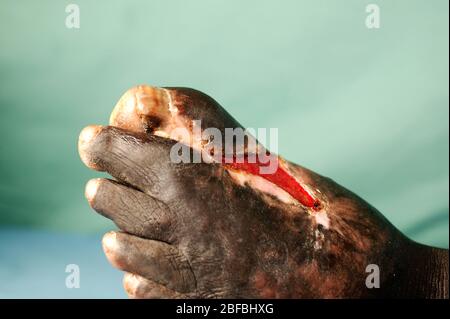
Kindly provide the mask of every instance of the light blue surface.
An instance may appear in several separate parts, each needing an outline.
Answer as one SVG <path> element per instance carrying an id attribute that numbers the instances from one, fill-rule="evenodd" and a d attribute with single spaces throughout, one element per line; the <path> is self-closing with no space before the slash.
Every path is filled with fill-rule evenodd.
<path id="1" fill-rule="evenodd" d="M 126 295 L 122 287 L 122 281 L 123 273 L 112 268 L 103 253 L 101 245 L 101 235 L 72 235 L 33 230 L 0 229 L 0 298 L 125 298 Z M 70 274 L 65 272 L 67 264 L 75 264 L 79 266 L 80 272 L 80 288 L 67 289 L 66 284 L 66 277 Z"/>

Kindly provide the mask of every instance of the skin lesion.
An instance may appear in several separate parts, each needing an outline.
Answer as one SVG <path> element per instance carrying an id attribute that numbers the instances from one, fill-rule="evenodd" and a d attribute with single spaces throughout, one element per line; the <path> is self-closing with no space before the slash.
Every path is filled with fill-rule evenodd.
<path id="1" fill-rule="evenodd" d="M 110 125 L 134 132 L 150 134 L 173 139 L 179 142 L 190 146 L 198 151 L 202 152 L 209 141 L 203 141 L 200 134 L 200 141 L 193 132 L 192 121 L 196 119 L 189 119 L 182 114 L 174 103 L 175 98 L 169 89 L 140 85 L 129 90 L 122 96 L 114 109 L 110 118 Z M 316 196 L 315 192 L 293 175 L 286 167 L 286 162 L 281 157 L 277 157 L 277 170 L 272 174 L 260 174 L 260 167 L 264 165 L 259 162 L 251 163 L 245 159 L 242 163 L 235 161 L 229 164 L 223 163 L 236 183 L 249 186 L 261 192 L 269 194 L 286 203 L 295 204 L 299 203 L 311 211 L 320 211 L 324 206 Z M 189 134 L 177 134 L 180 130 L 189 132 Z"/>

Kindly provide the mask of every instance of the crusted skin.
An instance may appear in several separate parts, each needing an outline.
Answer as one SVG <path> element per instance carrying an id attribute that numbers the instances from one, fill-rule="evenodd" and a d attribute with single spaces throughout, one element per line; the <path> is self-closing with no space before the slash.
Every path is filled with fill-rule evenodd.
<path id="1" fill-rule="evenodd" d="M 111 127 L 90 127 L 91 132 L 83 133 L 79 145 L 81 158 L 87 166 L 110 174 L 118 181 L 100 180 L 92 181 L 86 191 L 89 202 L 94 209 L 114 221 L 125 233 L 115 233 L 113 242 L 106 240 L 105 252 L 113 265 L 134 275 L 125 275 L 124 286 L 131 297 L 172 298 L 320 298 L 401 297 L 398 291 L 407 291 L 412 297 L 448 297 L 448 271 L 446 284 L 438 280 L 438 288 L 428 287 L 421 288 L 410 282 L 414 272 L 406 264 L 407 257 L 421 249 L 431 251 L 409 241 L 374 208 L 357 196 L 331 180 L 292 163 L 285 163 L 290 172 L 316 194 L 324 204 L 321 212 L 328 219 L 326 224 L 314 212 L 296 203 L 285 202 L 248 184 L 240 185 L 221 164 L 175 164 L 170 162 L 169 151 L 176 141 L 153 134 L 171 120 L 165 117 L 178 116 L 177 123 L 186 123 L 185 119 L 201 119 L 206 127 L 216 127 L 223 131 L 225 127 L 241 127 L 215 100 L 193 89 L 175 88 L 165 89 L 171 98 L 160 89 L 139 86 L 126 93 L 111 116 Z M 381 289 L 368 289 L 364 283 L 368 274 L 364 271 L 369 264 L 377 264 L 381 270 Z M 125 107 L 128 96 L 136 96 L 136 91 L 145 90 L 148 106 L 143 117 L 142 108 Z M 445 255 L 448 269 L 448 253 L 437 258 L 436 264 L 445 264 Z M 164 109 L 169 100 L 176 113 Z M 435 267 L 429 266 L 431 274 L 435 272 Z"/>

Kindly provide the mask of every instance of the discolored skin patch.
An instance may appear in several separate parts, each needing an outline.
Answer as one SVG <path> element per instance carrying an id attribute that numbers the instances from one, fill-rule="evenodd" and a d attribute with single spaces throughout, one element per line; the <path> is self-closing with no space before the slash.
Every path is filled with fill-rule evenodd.
<path id="1" fill-rule="evenodd" d="M 89 183 L 86 192 L 90 204 L 94 209 L 115 222 L 124 233 L 114 233 L 114 241 L 106 240 L 105 252 L 113 265 L 134 275 L 126 275 L 125 286 L 131 297 L 194 298 L 341 298 L 413 296 L 417 297 L 448 296 L 448 285 L 441 278 L 448 278 L 448 252 L 415 244 L 406 238 L 375 209 L 363 200 L 330 179 L 280 158 L 283 168 L 321 204 L 317 207 L 310 207 L 292 197 L 278 185 L 236 169 L 231 169 L 221 163 L 172 163 L 169 157 L 170 149 L 177 141 L 170 138 L 171 131 L 181 125 L 191 131 L 190 120 L 201 119 L 204 127 L 217 127 L 222 133 L 226 127 L 241 127 L 216 101 L 200 92 L 184 88 L 159 89 L 146 86 L 139 86 L 128 91 L 120 100 L 113 112 L 108 127 L 89 126 L 80 136 L 79 149 L 82 160 L 90 168 L 109 172 L 117 181 L 102 179 Z M 367 275 L 366 266 L 370 264 L 377 264 L 381 270 L 381 289 L 368 289 L 365 283 Z M 202 141 L 192 141 L 193 137 L 189 135 L 183 142 L 193 142 L 193 152 L 202 152 Z M 422 271 L 428 275 L 421 275 L 421 286 L 411 281 L 416 271 Z M 408 261 L 412 255 L 420 257 L 412 269 Z"/>

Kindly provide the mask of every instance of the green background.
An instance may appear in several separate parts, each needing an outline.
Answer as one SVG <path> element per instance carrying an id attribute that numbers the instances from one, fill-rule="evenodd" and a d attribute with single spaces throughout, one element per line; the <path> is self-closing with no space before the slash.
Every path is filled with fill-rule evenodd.
<path id="1" fill-rule="evenodd" d="M 0 0 L 0 135 L 0 228 L 32 229 L 52 232 L 96 234 L 113 227 L 111 223 L 91 212 L 83 196 L 85 181 L 98 174 L 86 169 L 78 158 L 77 140 L 80 129 L 89 124 L 106 124 L 110 111 L 123 92 L 132 86 L 142 83 L 160 86 L 188 86 L 206 92 L 217 100 L 246 127 L 279 127 L 280 153 L 289 159 L 330 177 L 357 193 L 374 205 L 399 228 L 417 241 L 448 248 L 449 169 L 448 44 L 448 0 L 418 1 L 337 1 L 72 1 L 81 7 L 81 29 L 65 28 L 65 8 L 69 1 L 11 1 Z M 380 5 L 381 29 L 369 29 L 365 27 L 366 5 L 371 2 Z"/>

